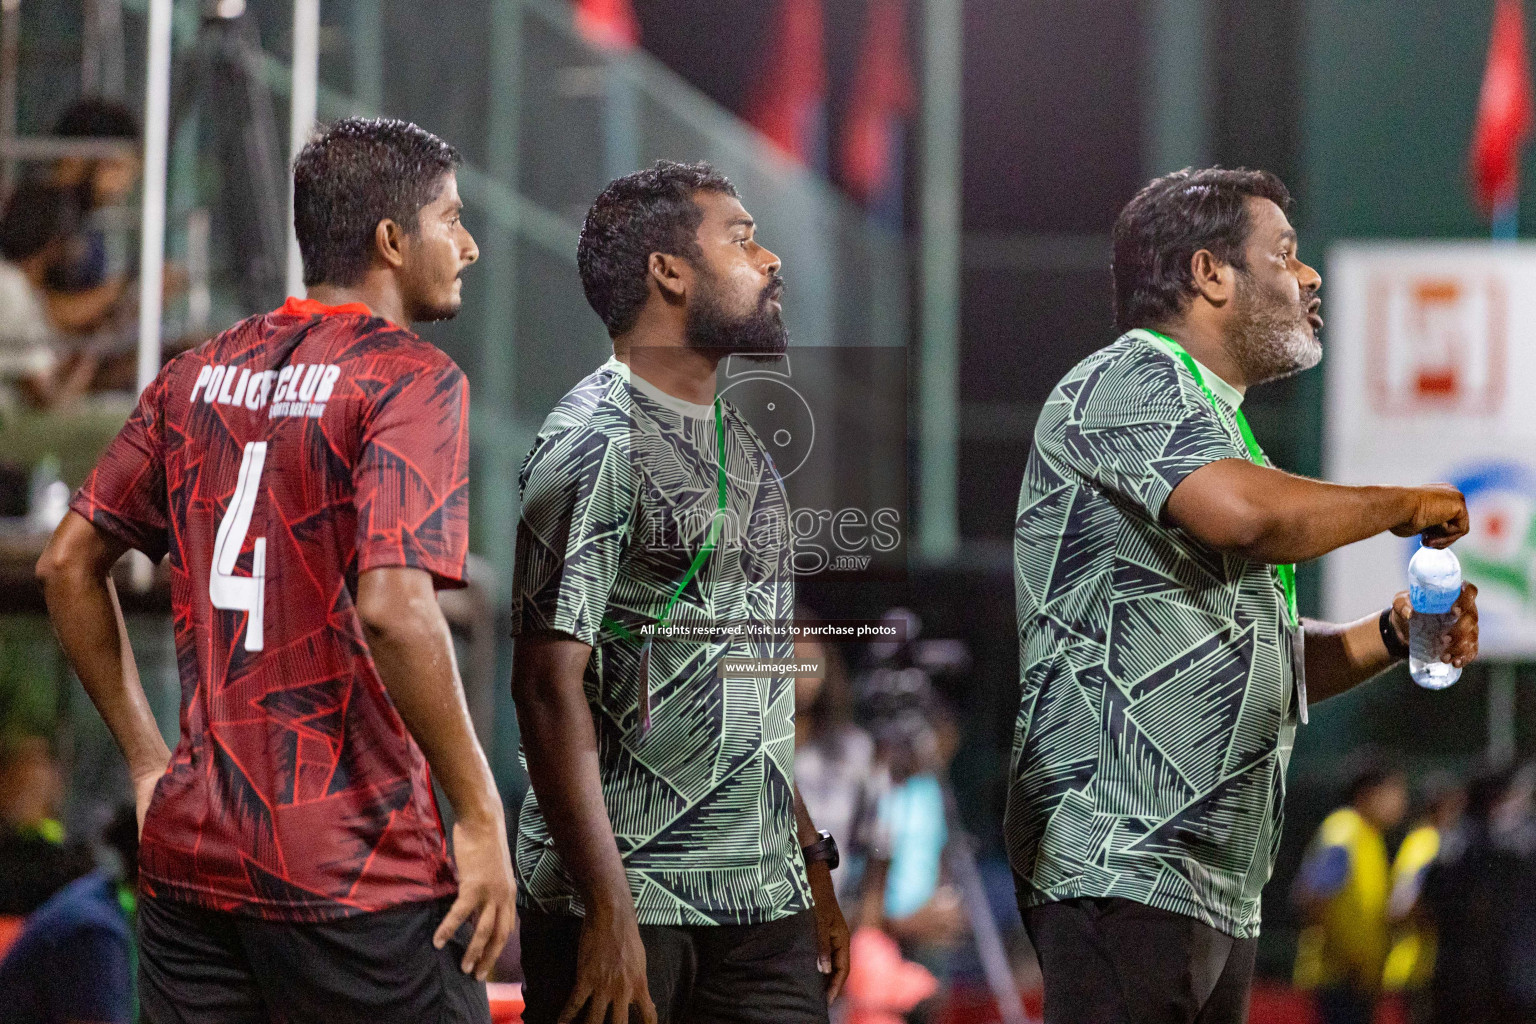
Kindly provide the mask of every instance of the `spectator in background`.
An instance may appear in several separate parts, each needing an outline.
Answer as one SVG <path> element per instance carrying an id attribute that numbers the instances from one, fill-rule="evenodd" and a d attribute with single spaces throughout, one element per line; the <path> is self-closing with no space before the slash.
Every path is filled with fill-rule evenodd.
<path id="1" fill-rule="evenodd" d="M 8 200 L 0 224 L 0 233 L 9 233 L 13 218 L 42 218 L 52 225 L 40 281 L 50 317 L 57 329 L 66 334 L 89 335 L 107 324 L 123 297 L 128 279 L 112 272 L 105 235 L 97 221 L 99 211 L 125 203 L 140 174 L 140 158 L 136 149 L 109 157 L 66 157 L 55 161 L 45 175 L 22 182 Z M 137 144 L 142 131 L 134 114 L 121 104 L 98 98 L 87 98 L 69 108 L 55 126 L 54 135 L 61 138 L 119 140 Z"/>
<path id="2" fill-rule="evenodd" d="M 1318 1005 L 1324 1024 L 1369 1024 L 1373 1019 L 1388 951 L 1389 862 L 1384 835 L 1400 825 L 1409 804 L 1407 782 L 1401 771 L 1366 756 L 1352 775 L 1345 806 L 1333 812 L 1322 823 L 1298 874 L 1294 895 L 1308 923 L 1299 941 L 1294 977 L 1298 987 L 1316 990 Z"/>
<path id="3" fill-rule="evenodd" d="M 73 359 L 62 358 L 56 348 L 58 331 L 51 316 L 44 284 L 50 266 L 63 247 L 60 229 L 62 214 L 56 203 L 37 200 L 25 185 L 15 193 L 0 222 L 0 417 L 9 409 L 22 405 L 45 408 L 63 405 L 86 391 L 99 363 L 90 353 Z"/>
<path id="4" fill-rule="evenodd" d="M 1465 815 L 1444 838 L 1438 858 L 1425 876 L 1422 901 L 1434 925 L 1437 942 L 1431 985 L 1431 1020 L 1439 1024 L 1515 1024 L 1536 1020 L 1536 1000 L 1529 991 L 1536 977 L 1531 945 L 1531 859 L 1521 840 L 1529 833 L 1533 788 L 1529 773 L 1506 768 L 1484 770 L 1468 784 Z"/>
<path id="5" fill-rule="evenodd" d="M 853 718 L 854 701 L 845 666 L 837 648 L 813 637 L 796 639 L 793 652 L 797 662 L 820 661 L 823 673 L 796 677 L 795 779 L 803 801 L 815 821 L 838 839 L 843 861 L 833 872 L 834 887 L 843 906 L 851 908 L 850 924 L 879 925 L 882 914 L 879 887 L 885 881 L 889 844 L 879 827 L 877 812 L 881 797 L 890 786 L 885 768 L 876 760 L 874 739 Z M 801 609 L 796 619 L 803 624 L 814 625 L 816 617 Z"/>
<path id="6" fill-rule="evenodd" d="M 64 787 L 61 771 L 46 739 L 35 736 L 17 736 L 0 743 L 0 916 L 28 916 L 68 883 L 90 870 L 92 861 L 88 848 L 67 843 L 58 815 Z"/>
<path id="7" fill-rule="evenodd" d="M 1465 789 L 1449 774 L 1437 773 L 1425 781 L 1423 816 L 1403 840 L 1393 861 L 1391 893 L 1387 916 L 1396 929 L 1383 976 L 1383 991 L 1403 995 L 1411 1021 L 1426 1024 L 1430 1020 L 1429 987 L 1434 965 L 1436 940 L 1433 926 L 1421 908 L 1421 896 L 1426 875 L 1439 854 L 1445 836 L 1456 826 L 1465 804 Z"/>
<path id="8" fill-rule="evenodd" d="M 99 867 L 60 890 L 28 919 L 25 927 L 0 964 L 0 1010 L 8 1024 L 126 1024 L 134 1018 L 132 932 L 136 910 L 137 848 L 137 821 L 134 806 L 125 806 L 114 816 L 104 835 L 105 844 L 116 854 L 116 863 Z"/>
<path id="9" fill-rule="evenodd" d="M 890 842 L 891 856 L 883 901 L 887 930 L 901 942 L 905 954 L 940 974 L 966 922 L 958 891 L 944 881 L 943 856 L 949 837 L 942 778 L 957 751 L 959 735 L 953 716 L 935 698 L 924 710 L 912 709 L 883 721 L 876 732 L 877 756 L 888 766 L 892 785 L 879 804 L 879 823 Z"/>

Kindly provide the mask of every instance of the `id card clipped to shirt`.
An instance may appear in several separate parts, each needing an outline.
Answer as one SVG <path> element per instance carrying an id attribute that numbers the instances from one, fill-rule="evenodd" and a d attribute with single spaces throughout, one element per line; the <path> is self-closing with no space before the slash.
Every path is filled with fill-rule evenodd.
<path id="1" fill-rule="evenodd" d="M 1305 652 L 1305 632 L 1302 623 L 1298 620 L 1295 627 L 1291 632 L 1290 649 L 1294 684 L 1298 706 L 1299 721 L 1303 725 L 1307 725 L 1309 720 L 1308 699 L 1306 685 Z"/>

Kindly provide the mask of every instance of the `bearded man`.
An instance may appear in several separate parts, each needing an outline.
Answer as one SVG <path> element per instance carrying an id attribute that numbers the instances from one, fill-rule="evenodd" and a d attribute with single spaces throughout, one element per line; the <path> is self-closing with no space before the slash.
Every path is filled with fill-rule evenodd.
<path id="1" fill-rule="evenodd" d="M 736 409 L 716 395 L 716 370 L 721 358 L 776 359 L 787 349 L 779 259 L 761 244 L 732 184 L 708 165 L 664 163 L 611 182 L 588 212 L 577 252 L 585 295 L 614 340 L 614 356 L 555 405 L 524 465 L 514 596 L 514 693 L 531 788 L 522 810 L 516 853 L 527 1022 L 715 1021 L 823 1024 L 848 968 L 848 932 L 832 892 L 836 844 L 814 828 L 793 786 L 794 679 L 743 677 L 736 659 L 792 659 L 794 596 L 787 495 L 767 449 Z"/>
<path id="2" fill-rule="evenodd" d="M 1268 172 L 1214 169 L 1173 173 L 1148 184 L 1121 212 L 1114 231 L 1115 313 L 1123 337 L 1084 360 L 1057 385 L 1040 416 L 1018 506 L 1015 551 L 1022 698 L 1016 728 L 1005 831 L 1021 912 L 1043 967 L 1046 1022 L 1223 1024 L 1245 1020 L 1260 919 L 1260 897 L 1278 849 L 1287 761 L 1308 704 L 1350 689 L 1405 657 L 1410 604 L 1402 593 L 1381 613 L 1347 625 L 1300 620 L 1296 612 L 1294 564 L 1387 530 L 1443 548 L 1468 530 L 1464 497 L 1451 487 L 1343 487 L 1283 473 L 1266 460 L 1240 408 L 1247 388 L 1309 369 L 1320 361 L 1319 273 L 1300 261 L 1285 186 Z M 1459 666 L 1477 653 L 1476 589 L 1468 584 L 1459 600 L 1444 658 Z"/>

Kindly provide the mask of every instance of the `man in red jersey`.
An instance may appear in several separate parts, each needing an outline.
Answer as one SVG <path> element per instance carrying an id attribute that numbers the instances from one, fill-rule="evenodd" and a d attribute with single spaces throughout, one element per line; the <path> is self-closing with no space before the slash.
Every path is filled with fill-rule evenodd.
<path id="1" fill-rule="evenodd" d="M 130 763 L 141 823 L 140 998 L 148 1022 L 489 1021 L 483 980 L 513 924 L 514 893 L 502 804 L 470 722 L 436 588 L 461 586 L 467 547 L 468 384 L 455 363 L 401 325 L 453 317 L 461 304 L 459 275 L 479 254 L 459 217 L 455 150 L 413 124 L 347 119 L 316 136 L 295 162 L 295 220 L 309 296 L 247 320 L 167 364 L 75 498 L 38 567 L 61 644 Z M 108 572 L 128 547 L 169 559 L 182 696 L 178 747 L 166 750 L 139 681 Z M 456 815 L 452 861 L 431 787 L 435 776 Z"/>

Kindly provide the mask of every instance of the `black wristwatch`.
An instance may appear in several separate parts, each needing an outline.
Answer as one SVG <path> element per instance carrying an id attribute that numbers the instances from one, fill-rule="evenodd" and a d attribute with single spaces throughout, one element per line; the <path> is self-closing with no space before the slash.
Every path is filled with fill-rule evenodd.
<path id="1" fill-rule="evenodd" d="M 1409 646 L 1401 639 L 1393 625 L 1392 618 L 1393 609 L 1389 608 L 1382 612 L 1378 623 L 1381 637 L 1388 653 L 1395 660 L 1402 660 L 1408 658 L 1410 651 Z"/>
<path id="2" fill-rule="evenodd" d="M 817 833 L 818 837 L 817 842 L 801 847 L 807 865 L 819 862 L 825 862 L 830 870 L 838 869 L 840 862 L 840 855 L 836 841 L 829 831 L 822 830 Z"/>

